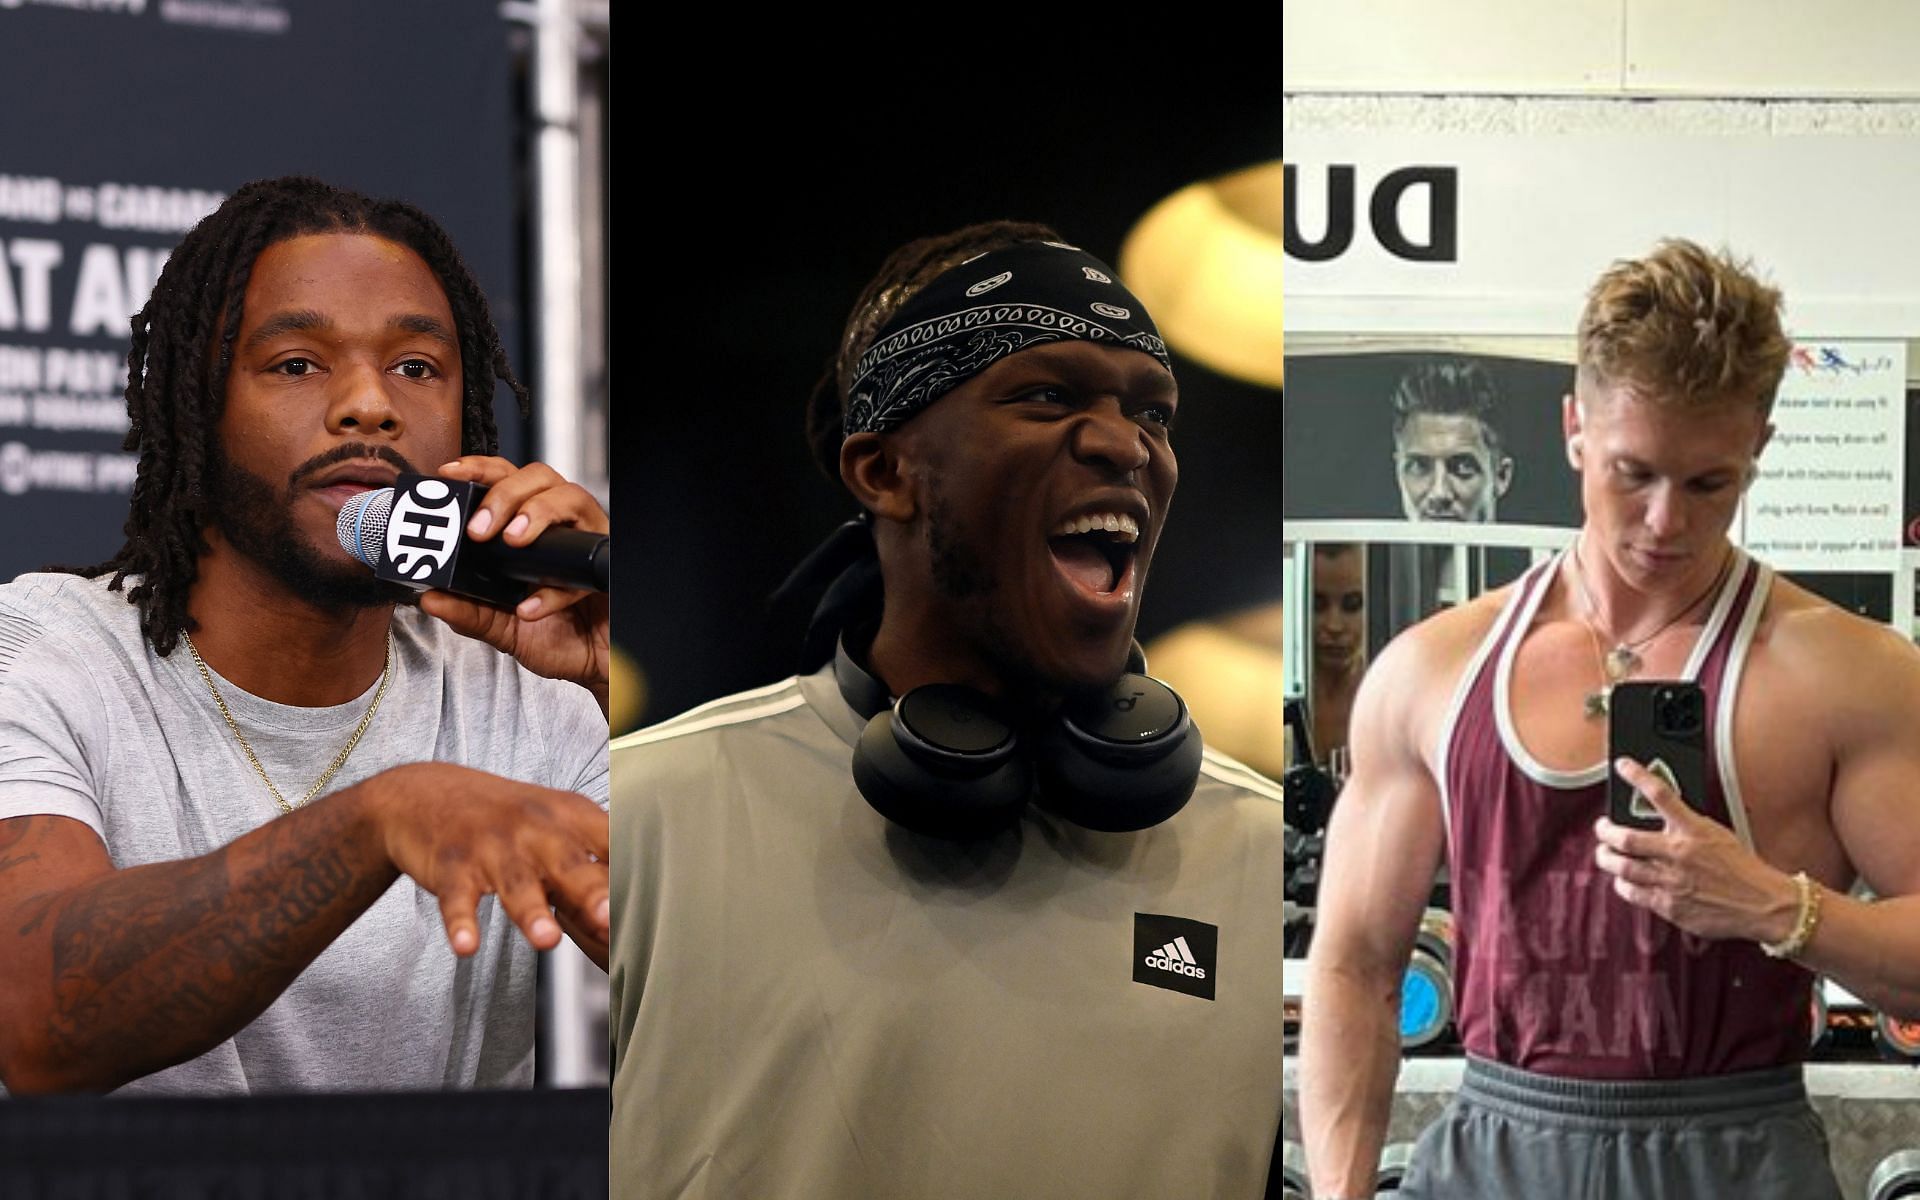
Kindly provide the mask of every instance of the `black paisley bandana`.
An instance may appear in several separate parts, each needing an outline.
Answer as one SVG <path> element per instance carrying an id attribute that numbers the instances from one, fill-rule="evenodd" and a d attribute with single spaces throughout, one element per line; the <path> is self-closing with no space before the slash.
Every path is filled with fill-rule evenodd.
<path id="1" fill-rule="evenodd" d="M 1148 312 L 1103 263 L 1080 249 L 1051 241 L 1022 244 L 981 255 L 942 274 L 914 296 L 882 330 L 856 364 L 844 424 L 845 434 L 892 430 L 1003 357 L 1044 343 L 1075 339 L 1144 351 L 1171 369 L 1167 351 Z"/>

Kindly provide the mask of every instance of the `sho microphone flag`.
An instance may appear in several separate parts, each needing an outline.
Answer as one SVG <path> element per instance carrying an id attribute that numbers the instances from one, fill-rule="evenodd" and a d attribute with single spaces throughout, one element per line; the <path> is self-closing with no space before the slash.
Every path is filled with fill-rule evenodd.
<path id="1" fill-rule="evenodd" d="M 549 528 L 526 546 L 510 546 L 499 538 L 479 543 L 466 536 L 466 524 L 489 490 L 483 484 L 402 473 L 393 488 L 374 489 L 349 499 L 335 521 L 338 541 L 350 556 L 374 569 L 379 578 L 421 590 L 440 589 L 509 610 L 539 586 L 607 591 L 610 568 L 609 535 L 564 527 Z"/>

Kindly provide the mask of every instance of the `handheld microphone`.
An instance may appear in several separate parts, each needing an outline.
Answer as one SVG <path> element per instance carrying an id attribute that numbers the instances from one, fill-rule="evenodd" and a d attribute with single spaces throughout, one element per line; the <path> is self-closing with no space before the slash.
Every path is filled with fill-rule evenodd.
<path id="1" fill-rule="evenodd" d="M 374 569 L 376 577 L 420 590 L 442 589 L 503 609 L 511 609 L 540 585 L 607 592 L 610 569 L 609 535 L 563 527 L 549 528 L 525 546 L 510 546 L 500 539 L 472 542 L 465 533 L 467 522 L 489 489 L 482 484 L 402 473 L 393 488 L 374 489 L 349 499 L 336 519 L 337 540 L 350 556 Z"/>

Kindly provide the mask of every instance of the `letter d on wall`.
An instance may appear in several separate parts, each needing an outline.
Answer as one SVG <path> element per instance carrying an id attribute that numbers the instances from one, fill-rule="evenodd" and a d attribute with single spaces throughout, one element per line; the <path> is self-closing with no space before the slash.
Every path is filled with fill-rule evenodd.
<path id="1" fill-rule="evenodd" d="M 1384 177 L 1371 193 L 1370 218 L 1376 241 L 1395 256 L 1412 261 L 1451 262 L 1457 259 L 1458 185 L 1456 167 L 1415 166 L 1397 169 Z M 1411 240 L 1401 222 L 1401 211 L 1408 192 L 1424 185 L 1428 204 L 1428 235 L 1425 245 Z"/>

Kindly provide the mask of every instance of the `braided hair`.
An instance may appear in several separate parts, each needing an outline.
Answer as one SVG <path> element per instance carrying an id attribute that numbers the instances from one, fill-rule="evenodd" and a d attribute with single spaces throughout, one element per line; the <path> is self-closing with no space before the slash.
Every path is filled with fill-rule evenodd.
<path id="1" fill-rule="evenodd" d="M 193 228 L 171 254 L 146 306 L 132 318 L 126 396 L 130 426 L 123 448 L 140 452 L 123 546 L 112 559 L 89 567 L 54 567 L 92 579 L 112 572 L 109 589 L 119 591 L 130 577 L 137 577 L 126 598 L 140 609 L 140 627 L 158 655 L 167 656 L 193 624 L 185 607 L 212 518 L 206 490 L 234 343 L 243 318 L 243 302 L 254 263 L 267 247 L 296 236 L 325 233 L 371 234 L 408 247 L 423 259 L 445 291 L 457 328 L 463 373 L 462 454 L 493 454 L 499 444 L 492 403 L 497 382 L 504 380 L 528 415 L 528 392 L 511 370 L 484 295 L 442 227 L 422 210 L 401 201 L 379 200 L 306 177 L 286 177 L 247 183 Z"/>
<path id="2" fill-rule="evenodd" d="M 1065 240 L 1051 228 L 1039 223 L 1002 220 L 972 225 L 948 234 L 915 240 L 892 252 L 858 297 L 845 326 L 838 351 L 815 384 L 806 406 L 807 436 L 817 465 L 831 480 L 840 481 L 839 456 L 847 395 L 856 365 L 878 334 L 911 298 L 944 272 L 974 257 L 1022 243 Z"/>
<path id="3" fill-rule="evenodd" d="M 829 479 L 842 484 L 839 463 L 849 386 L 860 358 L 906 303 L 943 273 L 979 255 L 1027 242 L 1064 240 L 1044 224 L 1003 220 L 972 225 L 948 234 L 915 240 L 894 251 L 863 289 L 846 322 L 837 353 L 827 362 L 806 403 L 806 432 L 815 463 Z M 790 576 L 773 599 L 776 607 L 802 595 L 817 595 L 825 585 L 804 637 L 799 670 L 809 673 L 830 658 L 842 630 L 877 621 L 883 601 L 882 577 L 871 530 L 863 517 L 840 528 Z"/>

